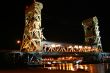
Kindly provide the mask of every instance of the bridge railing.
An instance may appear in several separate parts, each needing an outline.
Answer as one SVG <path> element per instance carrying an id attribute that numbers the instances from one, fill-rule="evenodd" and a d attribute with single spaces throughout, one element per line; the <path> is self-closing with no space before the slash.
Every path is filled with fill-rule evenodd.
<path id="1" fill-rule="evenodd" d="M 88 46 L 74 45 L 75 46 L 70 45 L 68 46 L 54 45 L 53 44 L 51 45 L 43 46 L 43 51 L 46 52 L 100 52 L 100 49 L 94 47 Z"/>

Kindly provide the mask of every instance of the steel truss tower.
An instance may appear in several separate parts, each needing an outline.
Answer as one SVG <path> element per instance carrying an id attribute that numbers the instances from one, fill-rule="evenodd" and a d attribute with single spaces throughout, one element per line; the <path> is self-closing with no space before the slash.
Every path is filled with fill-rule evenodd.
<path id="1" fill-rule="evenodd" d="M 85 44 L 88 45 L 92 46 L 99 49 L 101 52 L 102 50 L 101 38 L 99 34 L 100 34 L 98 23 L 98 20 L 96 16 L 85 20 L 83 20 L 82 24 L 84 28 L 85 36 Z"/>
<path id="2" fill-rule="evenodd" d="M 41 43 L 44 38 L 43 33 L 42 35 L 41 21 L 41 11 L 43 7 L 43 4 L 39 2 L 34 1 L 31 5 L 26 7 L 25 14 L 25 27 L 24 32 L 23 39 L 22 43 L 21 48 L 20 50 L 24 52 L 37 52 L 42 50 L 42 44 Z"/>

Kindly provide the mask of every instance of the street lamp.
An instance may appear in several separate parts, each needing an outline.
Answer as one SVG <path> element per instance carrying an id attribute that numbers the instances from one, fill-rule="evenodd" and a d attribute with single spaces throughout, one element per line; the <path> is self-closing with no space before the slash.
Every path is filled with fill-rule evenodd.
<path id="1" fill-rule="evenodd" d="M 20 44 L 22 42 L 19 40 L 17 40 L 17 44 Z"/>
<path id="2" fill-rule="evenodd" d="M 21 43 L 21 41 L 19 40 L 16 41 L 17 47 L 19 49 L 20 49 Z"/>

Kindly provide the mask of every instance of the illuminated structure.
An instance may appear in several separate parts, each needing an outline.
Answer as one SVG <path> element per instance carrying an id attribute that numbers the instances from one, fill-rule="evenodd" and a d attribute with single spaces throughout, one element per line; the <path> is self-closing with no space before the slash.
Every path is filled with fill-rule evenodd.
<path id="1" fill-rule="evenodd" d="M 67 46 L 60 44 L 51 44 L 43 46 L 43 51 L 46 52 L 55 52 L 59 53 L 68 52 L 81 52 L 79 53 L 84 52 L 100 52 L 100 50 L 95 47 L 87 46 L 82 45 L 84 46 L 81 45 L 65 45 Z"/>
<path id="2" fill-rule="evenodd" d="M 46 47 L 42 46 L 44 45 L 42 42 L 43 39 L 45 39 L 42 32 L 41 23 L 41 11 L 43 7 L 43 5 L 41 3 L 34 1 L 31 5 L 27 6 L 25 12 L 25 27 L 24 32 L 23 39 L 22 43 L 21 48 L 20 50 L 24 52 L 37 52 L 41 51 L 50 52 L 56 52 L 54 51 L 61 52 L 89 52 L 94 51 L 94 48 L 96 48 L 96 52 L 95 50 L 96 53 L 98 48 L 98 50 L 102 50 L 102 46 L 101 44 L 99 32 L 101 32 L 97 29 L 99 28 L 98 24 L 98 20 L 96 16 L 83 21 L 82 24 L 84 26 L 85 36 L 85 41 L 86 45 L 85 43 L 86 46 L 80 46 L 76 47 L 75 45 L 70 48 L 71 47 L 58 46 L 57 44 L 57 48 L 55 45 L 55 47 L 51 46 L 52 44 L 49 46 L 51 47 Z"/>
<path id="3" fill-rule="evenodd" d="M 98 24 L 98 20 L 96 16 L 95 17 L 87 19 L 82 22 L 83 28 L 84 26 L 85 36 L 85 44 L 88 45 L 92 46 L 93 47 L 97 48 L 102 51 L 101 39 L 100 41 L 101 38 L 99 34 L 100 33 Z"/>
<path id="4" fill-rule="evenodd" d="M 44 38 L 43 33 L 42 35 L 41 21 L 41 11 L 43 7 L 43 5 L 41 3 L 34 1 L 31 5 L 26 7 L 25 14 L 25 27 L 24 32 L 23 39 L 22 43 L 21 48 L 20 50 L 24 52 L 35 52 L 43 50 L 42 49 L 41 44 L 42 46 L 41 42 Z"/>

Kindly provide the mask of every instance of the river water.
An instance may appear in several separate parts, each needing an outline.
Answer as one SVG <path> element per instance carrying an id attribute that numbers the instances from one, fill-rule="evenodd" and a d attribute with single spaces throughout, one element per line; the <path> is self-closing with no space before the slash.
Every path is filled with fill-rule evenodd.
<path id="1" fill-rule="evenodd" d="M 25 67 L 27 68 L 23 67 L 21 68 L 7 69 L 2 69 L 1 68 L 0 73 L 110 73 L 110 64 L 108 63 L 104 64 L 106 63 L 96 64 L 76 64 L 68 63 L 65 63 L 61 64 L 51 64 L 45 65 L 42 67 Z"/>
<path id="2" fill-rule="evenodd" d="M 72 71 L 78 73 L 76 72 L 81 72 L 94 73 L 110 73 L 110 64 L 106 63 L 105 65 L 104 63 L 98 64 L 76 64 L 68 63 L 65 63 L 61 64 L 51 64 L 51 65 L 46 67 L 45 65 L 44 68 L 46 68 L 50 70 L 55 70 L 68 71 Z"/>

